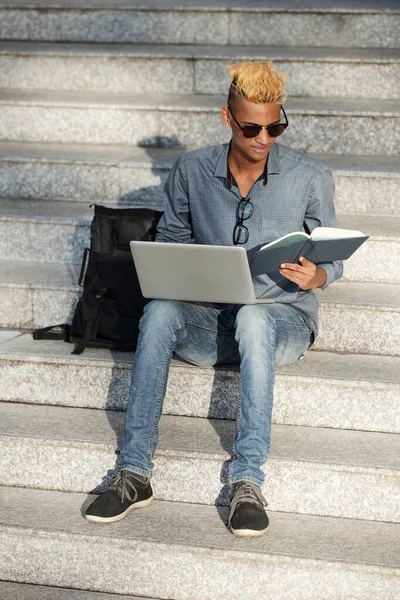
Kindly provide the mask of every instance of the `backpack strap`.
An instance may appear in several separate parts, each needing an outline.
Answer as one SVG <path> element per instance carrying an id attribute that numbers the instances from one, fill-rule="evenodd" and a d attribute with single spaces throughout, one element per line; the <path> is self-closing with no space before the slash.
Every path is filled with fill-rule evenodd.
<path id="1" fill-rule="evenodd" d="M 70 332 L 70 325 L 66 324 L 59 324 L 57 325 L 49 326 L 44 328 L 38 329 L 32 332 L 32 336 L 34 340 L 42 340 L 46 339 L 51 340 L 57 340 L 68 341 Z"/>
<path id="2" fill-rule="evenodd" d="M 80 273 L 78 283 L 81 288 L 83 285 L 84 275 L 85 277 L 88 261 L 88 257 L 90 250 L 87 246 L 84 250 L 83 258 L 82 260 Z"/>
<path id="3" fill-rule="evenodd" d="M 86 305 L 86 313 L 88 316 L 83 334 L 77 345 L 75 347 L 71 354 L 77 355 L 82 353 L 91 338 L 96 336 L 96 332 L 99 321 L 98 319 L 101 308 L 104 302 L 105 295 L 107 292 L 107 288 L 100 288 L 95 296 L 95 300 L 90 308 Z M 85 302 L 84 296 L 81 301 Z"/>

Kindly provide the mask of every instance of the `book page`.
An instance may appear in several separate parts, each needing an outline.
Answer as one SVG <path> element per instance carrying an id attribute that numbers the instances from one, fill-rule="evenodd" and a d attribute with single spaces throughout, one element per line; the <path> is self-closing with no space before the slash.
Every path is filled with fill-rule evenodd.
<path id="1" fill-rule="evenodd" d="M 351 230 L 343 229 L 332 227 L 316 227 L 312 232 L 310 238 L 314 240 L 321 239 L 342 239 L 360 237 L 365 237 L 365 234 L 359 231 L 355 230 Z"/>
<path id="2" fill-rule="evenodd" d="M 286 235 L 261 247 L 259 251 L 269 248 L 273 248 L 284 247 L 303 240 L 306 241 L 310 236 L 304 232 L 293 232 Z"/>

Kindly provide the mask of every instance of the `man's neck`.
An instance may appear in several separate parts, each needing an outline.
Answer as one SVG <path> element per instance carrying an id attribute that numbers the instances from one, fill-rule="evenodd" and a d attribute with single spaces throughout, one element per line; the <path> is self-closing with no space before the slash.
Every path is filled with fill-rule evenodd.
<path id="1" fill-rule="evenodd" d="M 264 160 L 259 162 L 252 162 L 238 152 L 233 148 L 231 148 L 228 154 L 228 163 L 230 170 L 238 175 L 247 178 L 252 178 L 256 179 L 264 172 L 266 163 L 268 159 L 268 154 Z"/>

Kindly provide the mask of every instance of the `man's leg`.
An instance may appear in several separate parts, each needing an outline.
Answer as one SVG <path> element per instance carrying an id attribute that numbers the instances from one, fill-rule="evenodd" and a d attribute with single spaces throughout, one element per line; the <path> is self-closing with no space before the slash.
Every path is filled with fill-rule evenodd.
<path id="1" fill-rule="evenodd" d="M 261 486 L 265 480 L 261 467 L 266 460 L 270 449 L 270 440 L 275 372 L 275 366 L 286 365 L 296 361 L 308 348 L 310 341 L 310 331 L 299 312 L 287 304 L 244 305 L 238 312 L 236 319 L 236 338 L 238 342 L 241 361 L 241 403 L 237 418 L 237 428 L 232 467 L 232 483 L 245 479 Z"/>
<path id="2" fill-rule="evenodd" d="M 228 360 L 232 350 L 237 353 L 237 346 L 234 336 L 234 316 L 222 316 L 220 311 L 207 304 L 172 301 L 154 300 L 145 307 L 144 314 L 140 322 L 140 333 L 134 363 L 125 424 L 125 438 L 121 446 L 117 472 L 109 486 L 89 507 L 86 512 L 86 519 L 97 522 L 111 522 L 119 520 L 128 514 L 132 509 L 149 505 L 153 498 L 150 481 L 153 464 L 152 459 L 158 442 L 158 424 L 162 410 L 171 359 L 174 349 L 184 358 L 196 364 L 211 365 Z"/>
<path id="3" fill-rule="evenodd" d="M 122 443 L 119 464 L 121 469 L 126 469 L 150 478 L 153 467 L 152 459 L 158 443 L 158 424 L 162 411 L 171 359 L 175 349 L 179 356 L 195 364 L 210 366 L 227 359 L 230 351 L 236 347 L 234 335 L 234 318 L 221 318 L 221 311 L 213 308 L 209 304 L 176 301 L 154 300 L 145 307 L 144 314 L 140 322 L 140 334 L 135 355 L 125 423 L 125 438 Z"/>
<path id="4" fill-rule="evenodd" d="M 236 338 L 238 342 L 241 363 L 241 402 L 237 417 L 236 434 L 231 471 L 231 481 L 234 485 L 229 520 L 230 529 L 237 535 L 260 535 L 266 531 L 268 521 L 263 508 L 264 501 L 259 487 L 264 483 L 264 474 L 261 467 L 269 455 L 275 373 L 275 366 L 290 364 L 298 359 L 308 348 L 310 341 L 310 331 L 299 312 L 286 304 L 246 305 L 238 311 L 236 321 Z"/>

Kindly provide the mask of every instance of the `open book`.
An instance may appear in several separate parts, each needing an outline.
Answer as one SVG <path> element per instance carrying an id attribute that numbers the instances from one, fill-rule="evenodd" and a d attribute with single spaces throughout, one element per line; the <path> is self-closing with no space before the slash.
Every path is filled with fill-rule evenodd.
<path id="1" fill-rule="evenodd" d="M 318 227 L 312 231 L 311 236 L 304 232 L 293 232 L 263 246 L 255 253 L 250 262 L 250 268 L 252 276 L 263 274 L 270 272 L 277 271 L 281 263 L 296 263 L 301 255 L 315 263 L 321 263 L 347 259 L 370 237 L 359 231 L 325 227 Z"/>

